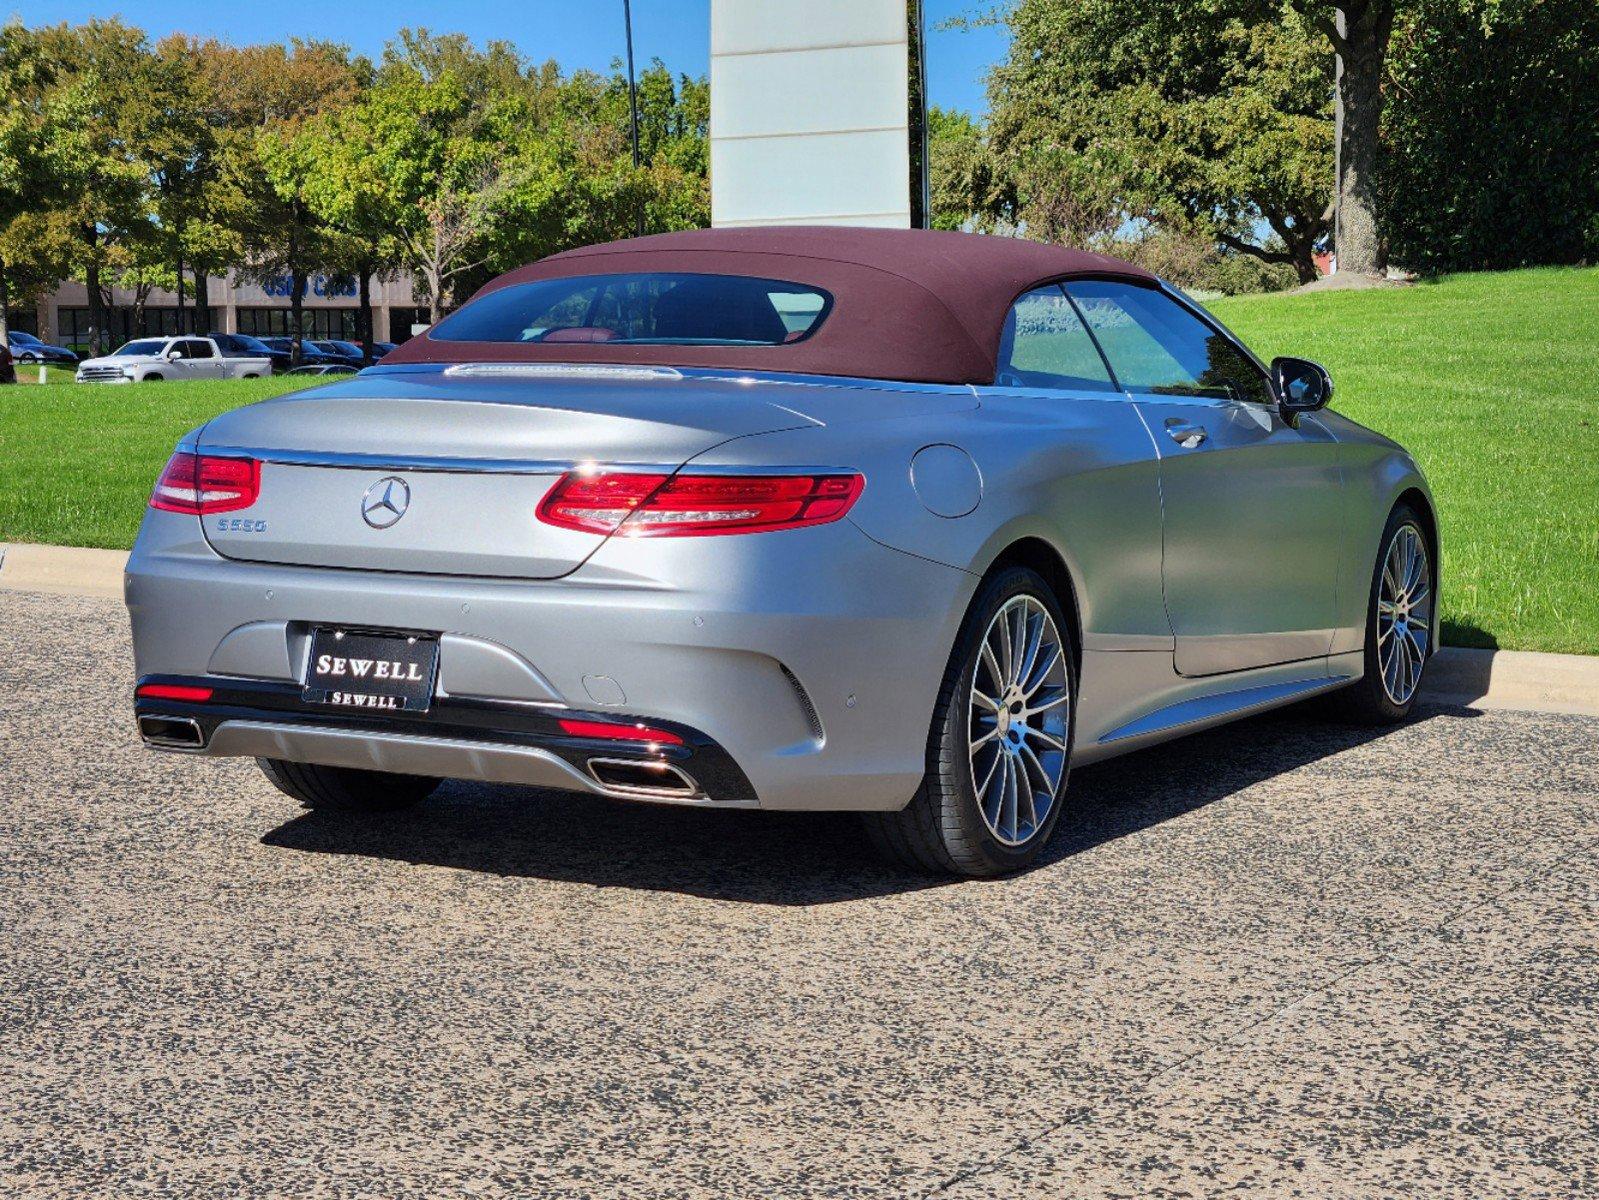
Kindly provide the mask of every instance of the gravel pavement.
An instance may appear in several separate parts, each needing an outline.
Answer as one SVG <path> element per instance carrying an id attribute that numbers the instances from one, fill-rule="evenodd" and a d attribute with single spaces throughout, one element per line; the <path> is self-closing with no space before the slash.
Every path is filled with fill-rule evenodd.
<path id="1" fill-rule="evenodd" d="M 248 764 L 144 752 L 132 729 L 126 619 L 115 600 L 0 592 L 0 1196 L 11 1197 L 1008 1197 L 1588 1197 L 1599 1193 L 1599 719 L 1435 708 L 1380 737 L 1288 712 L 1079 772 L 1065 823 L 1040 868 L 999 882 L 933 883 L 878 866 L 848 817 L 678 810 L 505 788 L 451 784 L 415 811 L 374 820 L 304 813 Z"/>

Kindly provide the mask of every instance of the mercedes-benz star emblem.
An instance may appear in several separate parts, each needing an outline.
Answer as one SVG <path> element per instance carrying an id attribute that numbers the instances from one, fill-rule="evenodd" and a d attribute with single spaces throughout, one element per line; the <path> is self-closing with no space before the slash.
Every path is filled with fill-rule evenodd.
<path id="1" fill-rule="evenodd" d="M 410 490 L 405 481 L 397 476 L 389 476 L 374 482 L 366 491 L 362 500 L 362 515 L 368 525 L 376 529 L 384 529 L 396 524 L 404 515 L 410 502 Z"/>

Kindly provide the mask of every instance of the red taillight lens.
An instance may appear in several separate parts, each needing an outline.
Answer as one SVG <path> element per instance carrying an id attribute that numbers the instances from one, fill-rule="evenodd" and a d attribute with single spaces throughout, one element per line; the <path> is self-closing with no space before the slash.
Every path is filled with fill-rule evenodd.
<path id="1" fill-rule="evenodd" d="M 858 474 L 808 475 L 677 475 L 571 472 L 561 478 L 538 506 L 538 519 L 556 526 L 606 534 L 617 532 L 624 536 L 692 536 L 771 531 L 826 523 L 842 518 L 863 491 L 865 478 Z"/>
<path id="2" fill-rule="evenodd" d="M 682 745 L 682 737 L 668 731 L 651 728 L 641 724 L 627 724 L 563 718 L 557 720 L 562 730 L 570 736 L 586 738 L 653 742 L 661 744 Z"/>
<path id="3" fill-rule="evenodd" d="M 174 454 L 158 479 L 150 500 L 150 507 L 166 511 L 196 514 L 220 513 L 251 507 L 260 495 L 260 463 L 252 459 L 193 454 L 181 451 Z"/>
<path id="4" fill-rule="evenodd" d="M 185 702 L 200 703 L 208 702 L 212 698 L 213 688 L 182 685 L 169 685 L 151 684 L 141 686 L 136 689 L 136 697 L 144 699 L 162 699 Z"/>

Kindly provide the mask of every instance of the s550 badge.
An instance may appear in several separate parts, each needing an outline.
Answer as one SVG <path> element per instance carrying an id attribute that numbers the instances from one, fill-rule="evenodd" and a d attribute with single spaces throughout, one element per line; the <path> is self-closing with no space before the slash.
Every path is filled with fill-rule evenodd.
<path id="1" fill-rule="evenodd" d="M 216 532 L 227 533 L 264 533 L 267 529 L 267 521 L 244 518 L 219 518 L 216 523 Z"/>

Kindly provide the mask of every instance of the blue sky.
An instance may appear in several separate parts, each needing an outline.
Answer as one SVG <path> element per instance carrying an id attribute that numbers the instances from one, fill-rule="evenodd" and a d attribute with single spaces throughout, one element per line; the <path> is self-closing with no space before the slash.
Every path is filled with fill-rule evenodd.
<path id="1" fill-rule="evenodd" d="M 425 26 L 439 32 L 463 32 L 480 42 L 495 38 L 510 40 L 533 60 L 556 59 L 566 68 L 585 67 L 604 70 L 623 49 L 622 0 L 512 0 L 489 4 L 476 0 L 340 0 L 323 4 L 264 2 L 220 4 L 215 0 L 29 0 L 18 13 L 15 0 L 0 0 L 0 15 L 21 15 L 31 26 L 117 15 L 158 38 L 174 31 L 214 37 L 235 43 L 282 40 L 298 34 L 345 42 L 358 51 L 374 56 L 401 26 Z M 1006 36 L 996 29 L 938 31 L 935 26 L 953 15 L 974 14 L 992 7 L 988 0 L 927 0 L 930 97 L 934 103 L 978 113 L 984 108 L 983 73 L 1005 52 Z M 633 0 L 635 49 L 642 62 L 658 56 L 673 70 L 699 74 L 707 71 L 709 0 Z"/>

